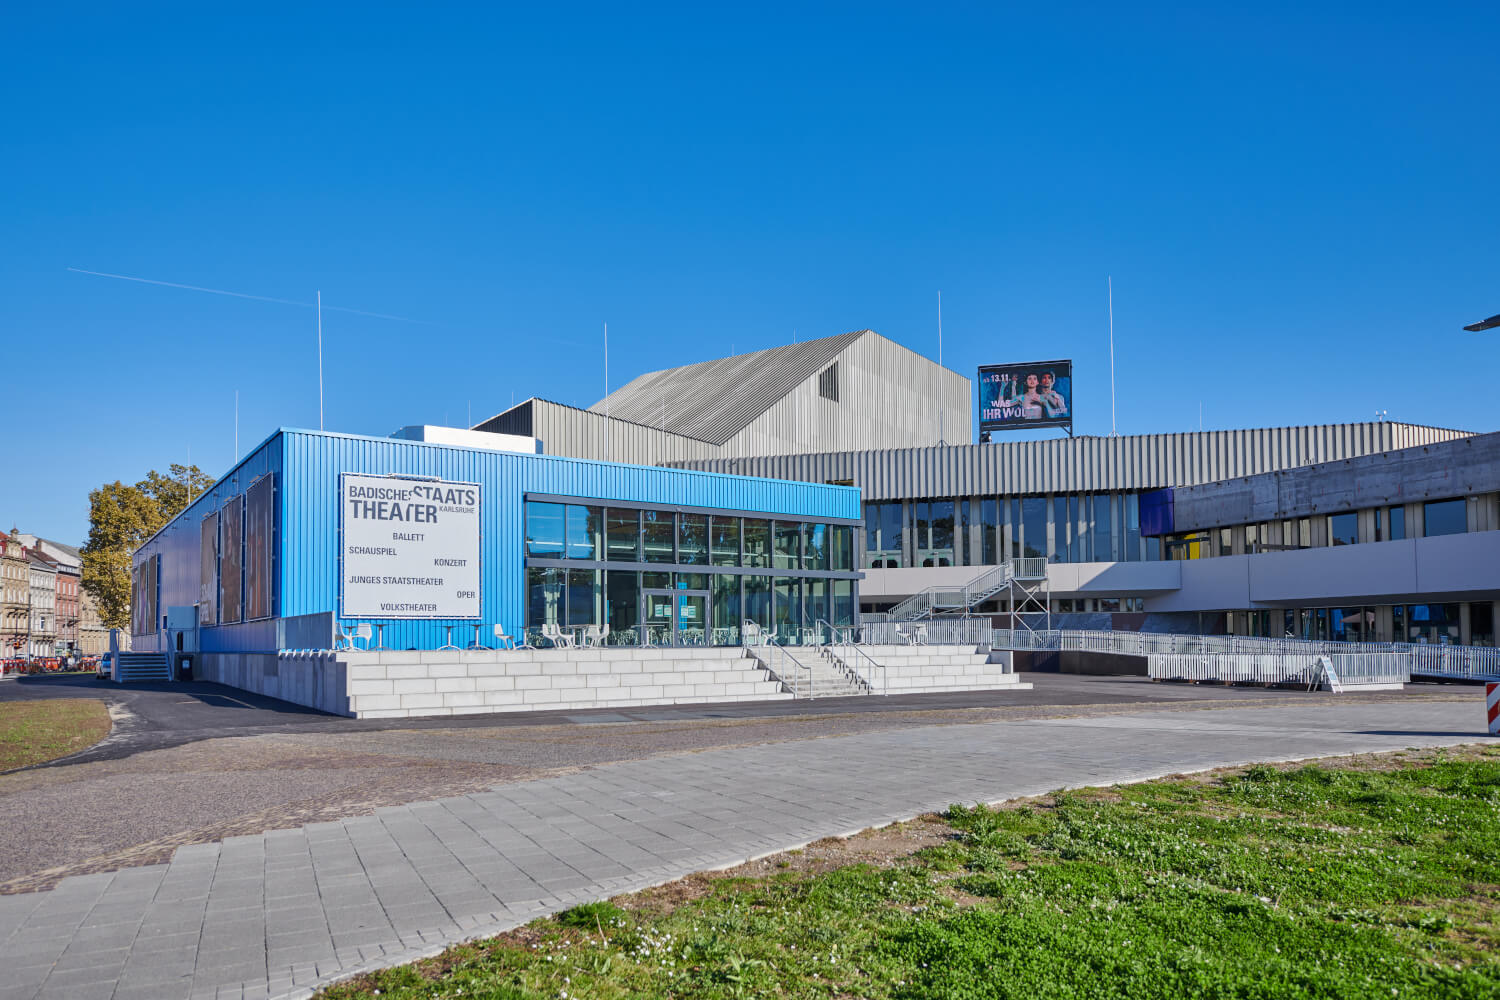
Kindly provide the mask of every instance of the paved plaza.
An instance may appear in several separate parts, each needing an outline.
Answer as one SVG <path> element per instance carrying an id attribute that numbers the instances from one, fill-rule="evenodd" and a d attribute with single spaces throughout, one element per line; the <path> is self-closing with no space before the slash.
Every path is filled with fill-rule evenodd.
<path id="1" fill-rule="evenodd" d="M 910 727 L 629 760 L 456 797 L 381 809 L 375 814 L 179 848 L 168 863 L 69 878 L 50 891 L 0 896 L 0 952 L 7 957 L 0 998 L 88 998 L 297 997 L 352 973 L 429 955 L 449 943 L 507 929 L 560 908 L 946 807 L 953 802 L 996 801 L 1071 786 L 1114 783 L 1241 763 L 1484 741 L 1481 703 L 1476 697 L 1459 700 L 1402 700 L 1338 705 L 1284 700 L 1273 706 L 1233 705 L 1185 713 L 1147 709 L 1114 715 Z"/>

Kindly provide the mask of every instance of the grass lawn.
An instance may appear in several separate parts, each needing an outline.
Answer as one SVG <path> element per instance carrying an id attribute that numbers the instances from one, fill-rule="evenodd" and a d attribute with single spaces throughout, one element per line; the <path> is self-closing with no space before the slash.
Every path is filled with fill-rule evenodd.
<path id="1" fill-rule="evenodd" d="M 958 807 L 906 826 L 926 846 L 912 854 L 860 862 L 859 836 L 823 852 L 824 864 L 804 864 L 812 850 L 773 858 L 758 877 L 705 877 L 574 909 L 492 940 L 457 947 L 432 960 L 360 978 L 325 991 L 324 998 L 561 998 L 786 996 L 839 998 L 1236 997 L 1500 997 L 1500 748 L 1391 754 L 1296 767 L 1256 766 L 1242 771 L 1067 793 L 995 809 Z"/>
<path id="2" fill-rule="evenodd" d="M 48 761 L 85 749 L 110 734 L 111 724 L 104 702 L 87 698 L 75 698 L 0 703 L 0 771 Z"/>

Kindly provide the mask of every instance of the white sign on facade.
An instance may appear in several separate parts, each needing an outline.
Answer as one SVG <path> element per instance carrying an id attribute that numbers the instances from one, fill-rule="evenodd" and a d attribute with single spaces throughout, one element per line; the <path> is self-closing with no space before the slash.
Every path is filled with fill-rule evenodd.
<path id="1" fill-rule="evenodd" d="M 473 483 L 346 474 L 340 476 L 341 566 L 340 597 L 341 616 L 348 618 L 478 618 L 480 614 L 480 485 Z"/>

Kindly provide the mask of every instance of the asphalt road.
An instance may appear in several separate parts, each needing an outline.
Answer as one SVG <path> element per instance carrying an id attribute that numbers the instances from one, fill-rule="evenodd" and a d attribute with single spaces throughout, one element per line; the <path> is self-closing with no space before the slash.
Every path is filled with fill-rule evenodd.
<path id="1" fill-rule="evenodd" d="M 794 718 L 807 716 L 957 711 L 1013 707 L 1120 706 L 1167 702 L 1253 702 L 1299 697 L 1301 693 L 1237 687 L 1161 684 L 1137 677 L 1088 677 L 1054 674 L 1026 674 L 1034 690 L 924 694 L 891 697 L 861 696 L 825 699 L 568 711 L 539 711 L 408 719 L 357 720 L 335 716 L 223 685 L 201 681 L 117 684 L 88 675 L 24 676 L 0 681 L 0 701 L 85 697 L 99 698 L 111 706 L 116 728 L 104 742 L 72 756 L 37 766 L 52 767 L 123 758 L 143 751 L 167 749 L 204 740 L 272 734 L 362 732 L 394 730 L 454 730 L 510 727 Z"/>
<path id="2" fill-rule="evenodd" d="M 1026 674 L 1034 690 L 573 711 L 536 712 L 424 719 L 358 720 L 339 718 L 210 683 L 172 683 L 121 686 L 77 675 L 0 680 L 0 700 L 93 696 L 108 702 L 116 728 L 102 744 L 48 765 L 0 774 L 0 894 L 43 889 L 66 876 L 163 862 L 177 847 L 358 816 L 413 802 L 485 792 L 500 786 L 626 762 L 719 750 L 981 723 L 1115 716 L 1144 711 L 1207 717 L 1223 709 L 1261 709 L 1273 720 L 1288 710 L 1376 703 L 1474 700 L 1472 691 L 1427 686 L 1401 693 L 1338 696 L 1292 691 L 1153 683 L 1143 678 Z M 1043 757 L 1066 747 L 1037 748 Z"/>

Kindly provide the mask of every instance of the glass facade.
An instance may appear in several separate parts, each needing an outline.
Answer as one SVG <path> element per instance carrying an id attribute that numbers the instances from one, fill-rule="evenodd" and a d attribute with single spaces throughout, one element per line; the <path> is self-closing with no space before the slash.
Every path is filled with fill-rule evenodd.
<path id="1" fill-rule="evenodd" d="M 667 510 L 534 500 L 525 506 L 526 599 L 528 636 L 541 645 L 541 626 L 576 627 L 607 624 L 609 645 L 670 644 L 738 645 L 747 617 L 790 644 L 811 643 L 817 622 L 845 625 L 855 622 L 855 525 L 755 517 L 690 510 Z"/>

